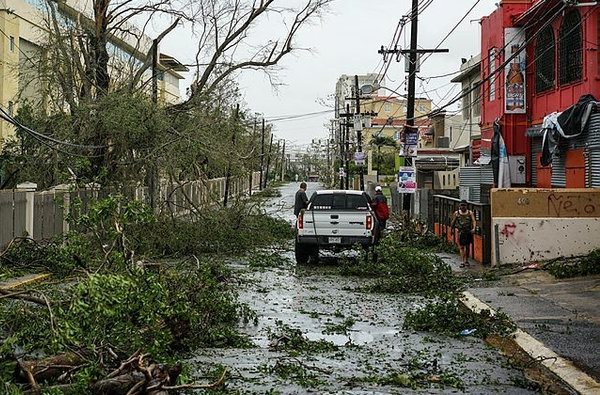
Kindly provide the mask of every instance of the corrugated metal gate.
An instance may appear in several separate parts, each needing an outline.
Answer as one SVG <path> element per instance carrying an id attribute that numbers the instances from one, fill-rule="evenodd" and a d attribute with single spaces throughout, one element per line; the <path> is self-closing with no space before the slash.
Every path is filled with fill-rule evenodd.
<path id="1" fill-rule="evenodd" d="M 460 168 L 460 182 L 459 184 L 461 188 L 468 188 L 469 192 L 468 200 L 472 202 L 479 203 L 481 202 L 481 184 L 493 184 L 493 171 L 491 166 L 468 166 Z"/>
<path id="2" fill-rule="evenodd" d="M 588 127 L 587 152 L 586 161 L 586 186 L 594 188 L 600 188 L 600 112 L 599 112 L 592 115 Z"/>
<path id="3" fill-rule="evenodd" d="M 565 170 L 566 154 L 568 147 L 565 141 L 561 140 L 558 144 L 551 163 L 552 169 L 551 181 L 552 187 L 566 187 L 566 174 Z"/>
<path id="4" fill-rule="evenodd" d="M 542 152 L 542 143 L 543 139 L 540 137 L 534 137 L 531 141 L 531 158 L 530 162 L 531 176 L 531 185 L 536 187 L 537 183 L 537 170 L 538 162 L 537 155 Z"/>

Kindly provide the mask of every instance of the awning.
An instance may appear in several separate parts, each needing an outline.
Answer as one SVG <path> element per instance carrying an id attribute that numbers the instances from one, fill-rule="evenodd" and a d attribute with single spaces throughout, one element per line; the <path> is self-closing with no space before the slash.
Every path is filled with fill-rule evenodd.
<path id="1" fill-rule="evenodd" d="M 466 144 L 466 145 L 459 146 L 452 149 L 455 152 L 461 152 L 468 151 L 470 147 L 470 144 Z"/>
<path id="2" fill-rule="evenodd" d="M 416 169 L 425 170 L 451 170 L 459 167 L 459 159 L 455 158 L 451 158 L 439 156 L 432 157 L 419 157 L 414 161 Z"/>

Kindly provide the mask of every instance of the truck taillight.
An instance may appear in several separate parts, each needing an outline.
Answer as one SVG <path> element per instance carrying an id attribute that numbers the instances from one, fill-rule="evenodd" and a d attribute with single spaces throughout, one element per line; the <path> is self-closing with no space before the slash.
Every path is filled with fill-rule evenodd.
<path id="1" fill-rule="evenodd" d="M 367 215 L 366 218 L 366 229 L 371 230 L 373 226 L 373 219 L 371 215 Z"/>
<path id="2" fill-rule="evenodd" d="M 298 217 L 297 222 L 298 229 L 303 229 L 303 213 L 300 213 Z"/>

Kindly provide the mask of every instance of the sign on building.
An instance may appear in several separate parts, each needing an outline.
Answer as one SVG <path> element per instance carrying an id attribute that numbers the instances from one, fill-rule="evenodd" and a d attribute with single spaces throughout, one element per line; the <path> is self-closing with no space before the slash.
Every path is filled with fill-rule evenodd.
<path id="1" fill-rule="evenodd" d="M 355 163 L 357 166 L 361 166 L 365 164 L 365 153 L 360 151 L 356 151 L 354 155 L 354 159 Z"/>
<path id="2" fill-rule="evenodd" d="M 417 188 L 416 177 L 416 171 L 415 167 L 400 167 L 398 174 L 398 193 L 415 193 Z"/>
<path id="3" fill-rule="evenodd" d="M 405 140 L 403 145 L 401 149 L 400 156 L 409 157 L 416 157 L 417 155 L 418 137 L 418 133 L 414 132 L 407 133 L 405 135 Z"/>
<path id="4" fill-rule="evenodd" d="M 525 33 L 524 29 L 518 28 L 505 28 L 505 45 L 508 52 L 506 58 L 515 56 L 505 67 L 505 114 L 524 114 L 526 111 L 526 83 L 525 74 L 526 66 Z"/>

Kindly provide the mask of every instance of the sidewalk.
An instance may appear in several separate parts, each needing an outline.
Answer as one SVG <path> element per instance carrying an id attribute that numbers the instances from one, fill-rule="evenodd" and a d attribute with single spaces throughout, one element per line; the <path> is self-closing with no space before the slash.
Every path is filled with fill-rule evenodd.
<path id="1" fill-rule="evenodd" d="M 496 311 L 501 310 L 511 317 L 520 330 L 515 339 L 519 346 L 533 358 L 541 361 L 546 367 L 579 393 L 586 394 L 600 394 L 600 276 L 589 276 L 570 279 L 556 279 L 546 271 L 528 269 L 516 274 L 501 276 L 498 281 L 485 281 L 485 273 L 492 270 L 479 264 L 471 264 L 471 268 L 459 268 L 460 258 L 452 254 L 437 254 L 457 272 L 470 272 L 476 279 L 465 293 L 465 305 L 474 310 L 489 308 Z"/>

